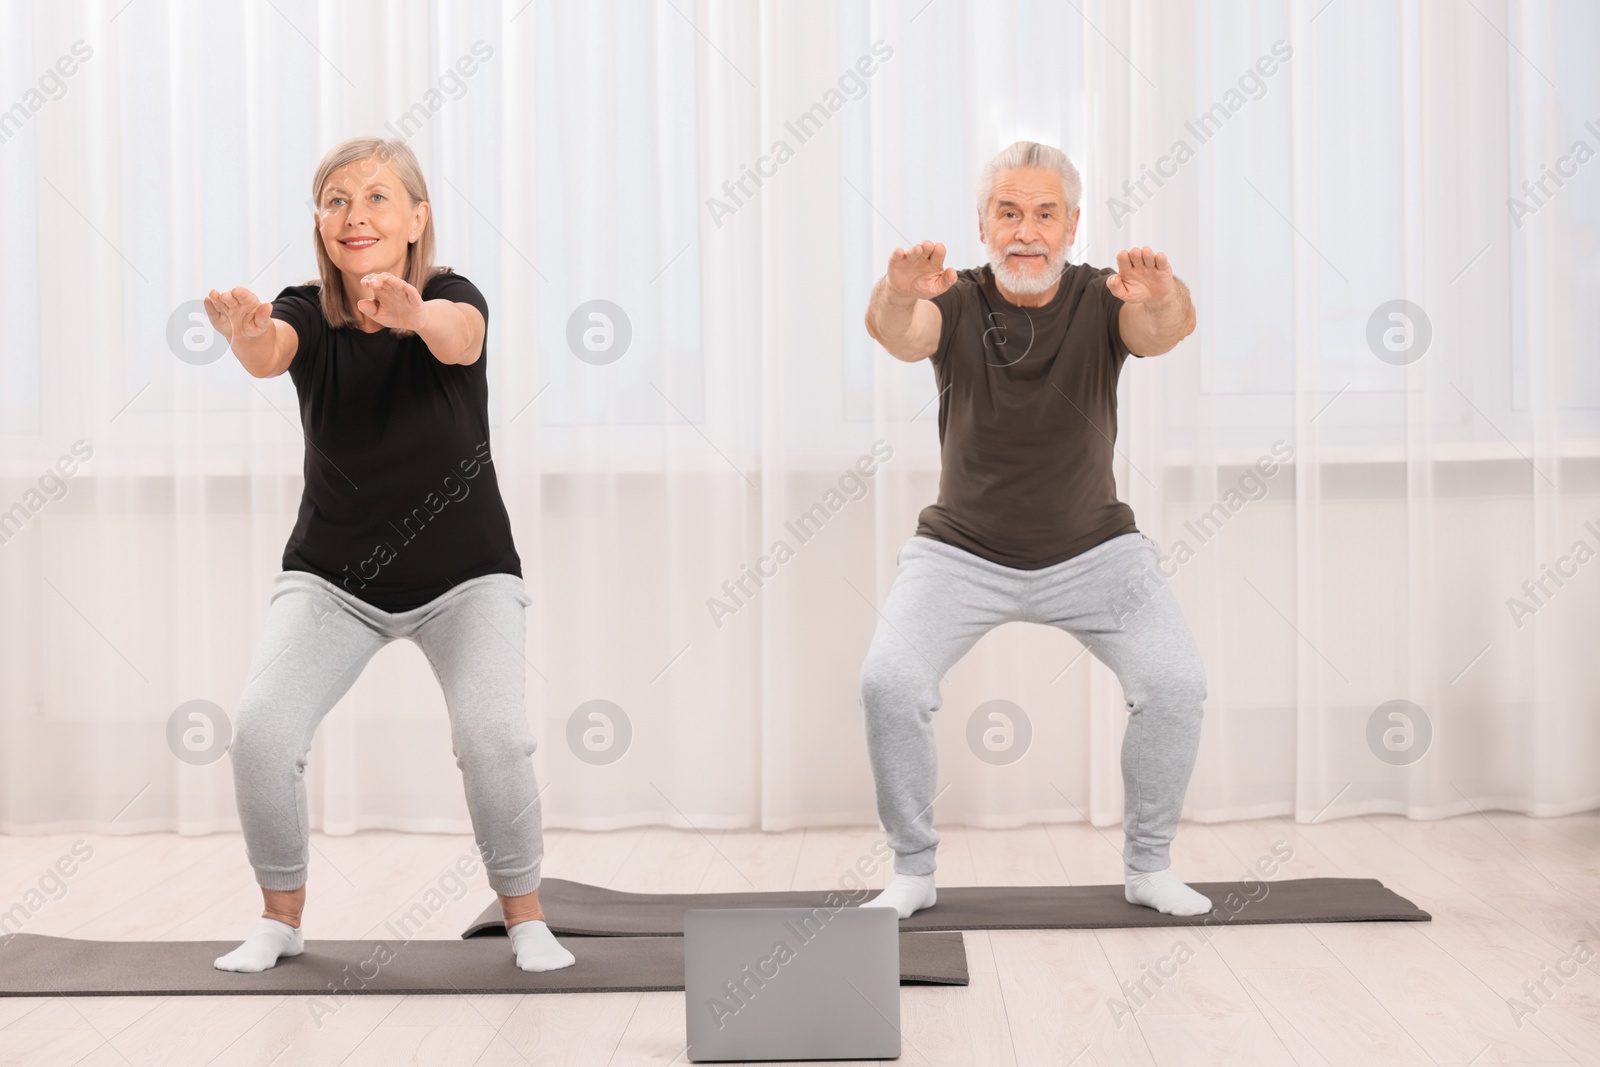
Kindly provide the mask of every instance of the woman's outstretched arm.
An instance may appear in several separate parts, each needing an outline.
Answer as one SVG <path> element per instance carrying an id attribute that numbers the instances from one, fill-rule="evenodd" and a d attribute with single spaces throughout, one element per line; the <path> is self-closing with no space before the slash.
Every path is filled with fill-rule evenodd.
<path id="1" fill-rule="evenodd" d="M 470 304 L 443 299 L 423 300 L 414 286 L 387 272 L 368 275 L 362 279 L 362 285 L 370 289 L 374 296 L 357 301 L 358 310 L 385 327 L 412 330 L 422 339 L 436 359 L 447 364 L 468 365 L 475 363 L 482 353 L 485 324 L 482 314 Z"/>
<path id="2" fill-rule="evenodd" d="M 287 370 L 298 349 L 298 334 L 288 323 L 271 317 L 272 304 L 260 301 L 248 288 L 241 287 L 225 292 L 212 290 L 204 301 L 206 312 L 214 328 L 227 339 L 234 354 L 248 373 L 257 378 L 275 377 Z"/>

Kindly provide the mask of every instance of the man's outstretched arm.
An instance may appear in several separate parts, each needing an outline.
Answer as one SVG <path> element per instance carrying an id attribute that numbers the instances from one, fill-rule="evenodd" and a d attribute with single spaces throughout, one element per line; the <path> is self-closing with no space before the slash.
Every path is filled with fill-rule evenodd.
<path id="1" fill-rule="evenodd" d="M 909 249 L 895 249 L 891 255 L 886 275 L 874 287 L 865 316 L 866 329 L 890 354 L 903 361 L 914 362 L 930 357 L 937 350 L 942 324 L 942 314 L 931 298 L 946 290 L 956 279 L 956 270 L 943 268 L 945 249 L 942 244 L 925 241 Z"/>
<path id="2" fill-rule="evenodd" d="M 1135 356 L 1155 356 L 1169 351 L 1196 328 L 1196 313 L 1186 285 L 1174 276 L 1164 253 L 1155 253 L 1148 246 L 1121 251 L 1117 254 L 1118 273 L 1107 277 L 1107 288 L 1125 302 L 1119 312 L 1118 326 L 1124 343 Z"/>

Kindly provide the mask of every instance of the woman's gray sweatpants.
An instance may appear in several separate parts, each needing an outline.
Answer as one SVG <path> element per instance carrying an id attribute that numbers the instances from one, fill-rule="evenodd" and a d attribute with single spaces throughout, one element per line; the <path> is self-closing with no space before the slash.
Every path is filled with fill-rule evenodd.
<path id="1" fill-rule="evenodd" d="M 317 725 L 354 682 L 376 651 L 393 639 L 408 638 L 421 648 L 442 687 L 450 720 L 453 752 L 464 777 L 468 809 L 490 886 L 499 894 L 518 897 L 539 887 L 542 856 L 542 816 L 531 760 L 535 745 L 527 726 L 525 707 L 524 609 L 532 602 L 520 577 L 502 572 L 467 580 L 419 608 L 392 614 L 373 607 L 318 576 L 295 570 L 277 575 L 263 632 L 238 709 L 235 739 L 231 747 L 236 797 L 248 857 L 260 887 L 290 891 L 306 883 L 310 836 L 303 771 Z"/>
<path id="2" fill-rule="evenodd" d="M 1160 573 L 1155 542 L 1136 532 L 1114 537 L 1062 563 L 1036 570 L 1011 569 L 925 535 L 912 537 L 899 551 L 897 576 L 886 601 L 863 668 L 860 691 L 879 813 L 900 874 L 931 875 L 939 836 L 933 826 L 937 757 L 932 717 L 942 704 L 940 684 L 944 674 L 991 628 L 1010 621 L 1034 622 L 1066 629 L 1118 675 L 1130 714 L 1120 757 L 1125 788 L 1124 859 L 1127 871 L 1150 872 L 1165 869 L 1198 749 L 1205 687 L 1204 666 L 1177 602 Z"/>

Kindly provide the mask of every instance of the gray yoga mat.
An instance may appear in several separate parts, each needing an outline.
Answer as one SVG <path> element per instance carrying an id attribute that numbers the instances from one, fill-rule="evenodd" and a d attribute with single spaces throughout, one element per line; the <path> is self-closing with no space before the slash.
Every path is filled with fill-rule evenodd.
<path id="1" fill-rule="evenodd" d="M 901 921 L 901 931 L 1128 928 L 1132 927 L 1314 923 L 1364 921 L 1430 921 L 1432 916 L 1374 879 L 1309 878 L 1264 882 L 1196 882 L 1192 887 L 1212 899 L 1215 909 L 1209 916 L 1175 917 L 1126 902 L 1122 885 L 1026 887 L 939 887 L 936 905 Z M 543 878 L 538 893 L 549 927 L 558 934 L 593 936 L 682 936 L 683 913 L 687 908 L 837 906 L 845 899 L 838 890 L 694 894 L 641 894 L 621 892 L 556 878 Z M 498 900 L 491 903 L 462 937 L 505 936 Z"/>
<path id="2" fill-rule="evenodd" d="M 0 996 L 89 996 L 259 994 L 325 996 L 324 1008 L 335 1011 L 340 1001 L 333 994 L 342 982 L 352 994 L 559 993 L 625 991 L 673 991 L 685 988 L 682 937 L 564 938 L 578 960 L 572 967 L 538 974 L 516 969 L 505 940 L 308 941 L 304 953 L 257 974 L 237 974 L 214 969 L 213 959 L 237 947 L 237 942 L 160 941 L 146 942 L 91 941 L 20 933 L 0 941 Z M 969 984 L 964 944 L 959 933 L 902 933 L 900 947 L 902 982 L 959 985 Z M 388 947 L 387 955 L 376 952 L 380 944 Z"/>

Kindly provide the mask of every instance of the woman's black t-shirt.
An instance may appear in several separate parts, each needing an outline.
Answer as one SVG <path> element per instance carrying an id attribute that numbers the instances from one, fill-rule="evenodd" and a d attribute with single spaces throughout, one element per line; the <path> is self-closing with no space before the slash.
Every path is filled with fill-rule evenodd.
<path id="1" fill-rule="evenodd" d="M 487 347 L 472 365 L 448 365 L 436 359 L 419 336 L 398 338 L 390 328 L 369 334 L 355 328 L 330 328 L 320 308 L 319 285 L 286 287 L 273 302 L 272 316 L 293 326 L 300 341 L 289 371 L 297 391 L 305 439 L 304 492 L 296 524 L 284 551 L 282 569 L 312 572 L 386 612 L 399 612 L 423 605 L 463 581 L 494 572 L 521 576 L 520 563 L 490 456 L 487 404 Z M 463 276 L 448 271 L 429 279 L 420 293 L 424 300 L 447 299 L 475 306 L 488 322 L 488 305 L 477 288 Z"/>

